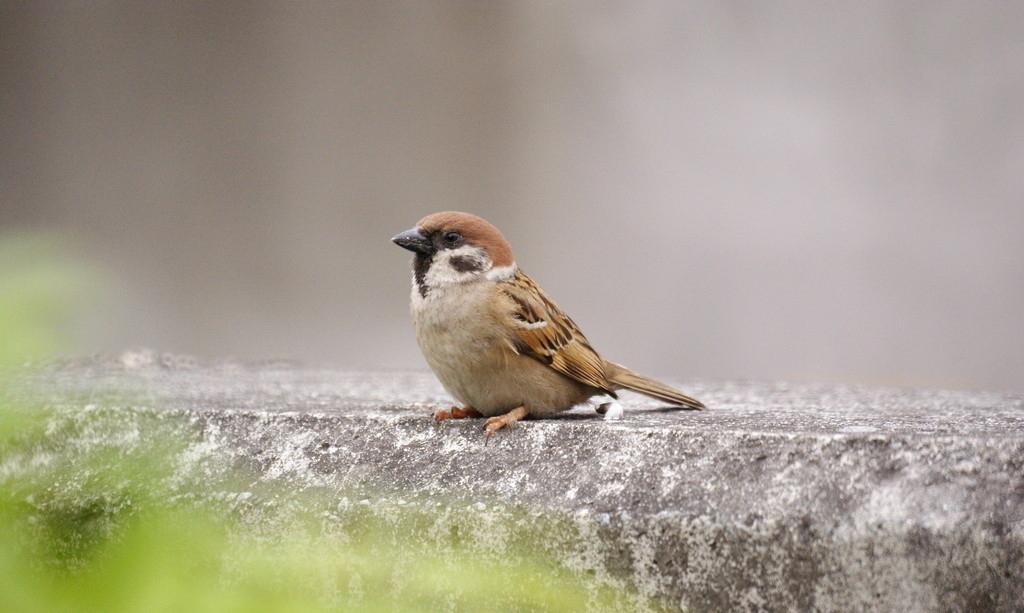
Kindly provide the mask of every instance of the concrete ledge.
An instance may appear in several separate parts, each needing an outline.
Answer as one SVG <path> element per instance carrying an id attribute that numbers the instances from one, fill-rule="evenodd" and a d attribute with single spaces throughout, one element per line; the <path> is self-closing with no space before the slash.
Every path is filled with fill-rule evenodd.
<path id="1" fill-rule="evenodd" d="M 1024 610 L 1024 397 L 1012 394 L 874 389 L 845 386 L 690 382 L 684 387 L 712 407 L 703 413 L 668 410 L 637 396 L 627 397 L 623 421 L 605 422 L 589 409 L 577 409 L 556 419 L 525 422 L 485 444 L 480 421 L 433 423 L 429 412 L 451 403 L 429 373 L 358 373 L 275 363 L 256 364 L 214 363 L 141 352 L 116 358 L 68 362 L 40 376 L 47 389 L 79 392 L 127 395 L 132 407 L 185 415 L 201 430 L 209 461 L 228 466 L 245 463 L 266 479 L 341 492 L 370 491 L 395 498 L 439 496 L 467 501 L 467 514 L 512 504 L 573 518 L 581 538 L 565 546 L 562 558 L 582 571 L 629 580 L 645 595 L 665 596 L 674 605 L 697 610 Z"/>

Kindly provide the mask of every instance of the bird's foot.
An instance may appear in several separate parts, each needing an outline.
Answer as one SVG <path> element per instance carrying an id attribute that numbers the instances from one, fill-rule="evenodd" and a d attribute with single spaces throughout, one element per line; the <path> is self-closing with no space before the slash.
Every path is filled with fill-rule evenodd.
<path id="1" fill-rule="evenodd" d="M 528 414 L 526 408 L 521 406 L 501 415 L 488 418 L 485 424 L 486 437 L 490 438 L 494 433 L 503 428 L 512 428 L 520 420 L 524 418 Z"/>
<path id="2" fill-rule="evenodd" d="M 436 421 L 441 421 L 451 419 L 475 418 L 482 417 L 482 414 L 471 407 L 453 407 L 449 410 L 438 410 L 433 413 L 433 416 Z"/>

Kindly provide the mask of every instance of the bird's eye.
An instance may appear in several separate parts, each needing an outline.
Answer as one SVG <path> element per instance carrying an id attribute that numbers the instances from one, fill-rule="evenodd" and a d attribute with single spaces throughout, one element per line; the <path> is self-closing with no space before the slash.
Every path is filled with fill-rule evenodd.
<path id="1" fill-rule="evenodd" d="M 444 234 L 443 239 L 447 245 L 453 245 L 457 243 L 461 239 L 461 235 L 457 232 L 453 231 L 449 231 Z"/>

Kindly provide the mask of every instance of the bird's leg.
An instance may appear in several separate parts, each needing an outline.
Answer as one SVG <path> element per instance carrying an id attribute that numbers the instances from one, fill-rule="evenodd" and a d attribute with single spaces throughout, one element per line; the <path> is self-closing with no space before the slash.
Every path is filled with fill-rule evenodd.
<path id="1" fill-rule="evenodd" d="M 433 413 L 434 420 L 441 421 L 451 419 L 458 419 L 482 417 L 482 414 L 471 407 L 453 407 L 449 410 L 438 410 Z"/>
<path id="2" fill-rule="evenodd" d="M 488 438 L 501 429 L 506 427 L 511 428 L 517 422 L 527 416 L 528 413 L 525 407 L 521 406 L 513 409 L 502 415 L 492 417 L 488 418 L 485 424 L 485 431 Z"/>

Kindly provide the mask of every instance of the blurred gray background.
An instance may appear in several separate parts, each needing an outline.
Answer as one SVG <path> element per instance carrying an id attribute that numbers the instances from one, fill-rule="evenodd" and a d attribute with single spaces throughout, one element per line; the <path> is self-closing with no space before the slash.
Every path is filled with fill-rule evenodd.
<path id="1" fill-rule="evenodd" d="M 409 257 L 387 240 L 431 211 L 456 208 L 484 215 L 504 230 L 524 267 L 571 313 L 602 352 L 639 370 L 675 378 L 755 378 L 1024 390 L 1024 3 L 1020 2 L 659 2 L 3 2 L 0 7 L 0 225 L 5 232 L 58 232 L 74 255 L 106 269 L 112 294 L 90 325 L 88 351 L 141 346 L 210 356 L 285 357 L 363 368 L 423 368 L 408 318 Z"/>

